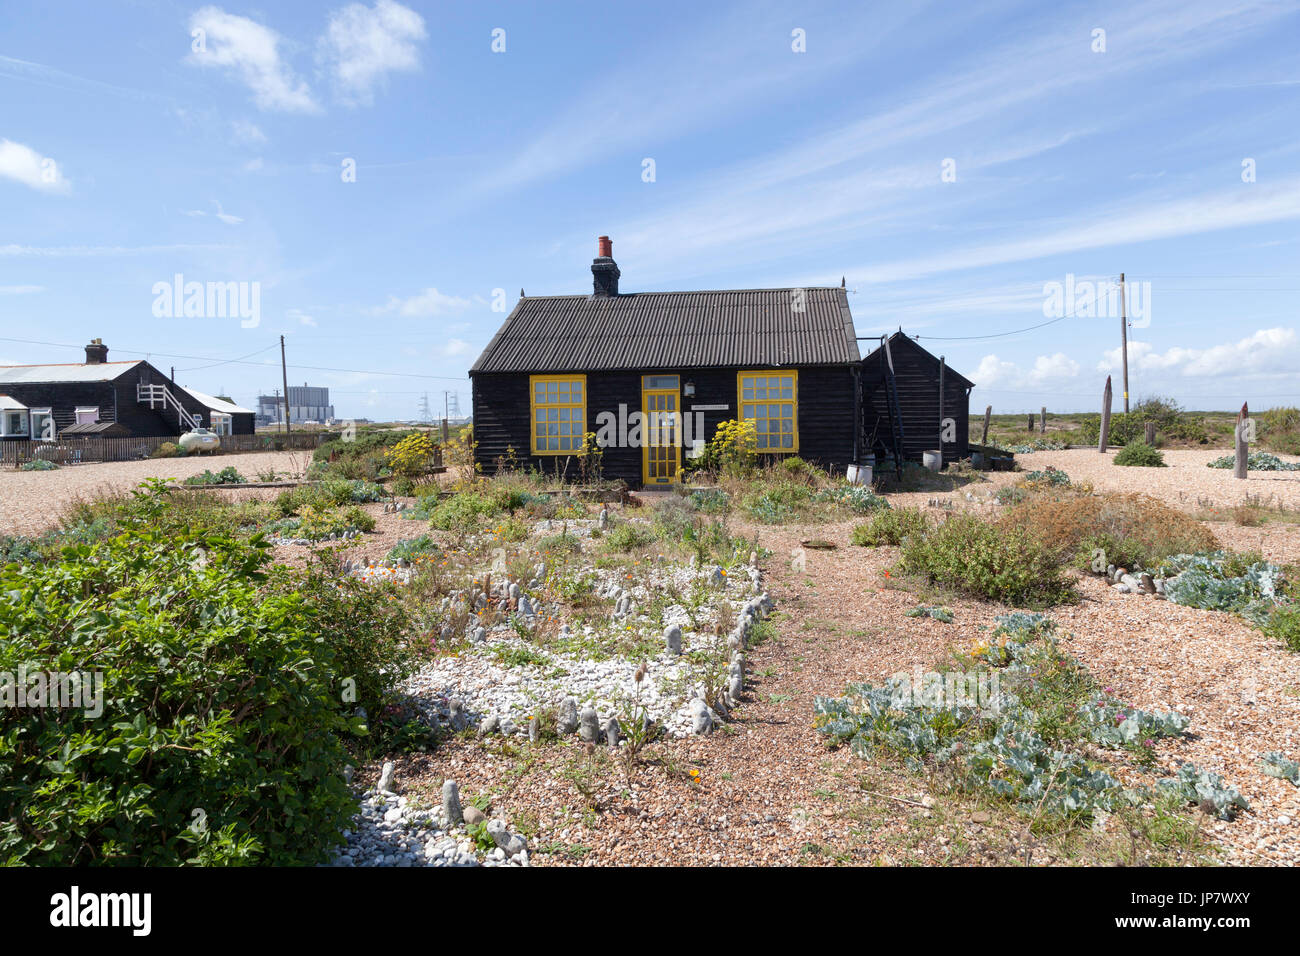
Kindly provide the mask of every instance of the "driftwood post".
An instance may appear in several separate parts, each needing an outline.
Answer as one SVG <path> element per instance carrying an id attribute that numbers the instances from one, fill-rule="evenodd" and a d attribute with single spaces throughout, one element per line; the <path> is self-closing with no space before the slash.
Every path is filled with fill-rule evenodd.
<path id="1" fill-rule="evenodd" d="M 1145 423 L 1145 443 L 1154 447 L 1156 439 L 1156 424 L 1151 421 Z"/>
<path id="2" fill-rule="evenodd" d="M 985 407 L 986 409 L 984 416 L 983 429 L 981 443 L 982 446 L 987 446 L 988 438 L 988 433 L 990 425 L 991 415 L 991 404 Z"/>
<path id="3" fill-rule="evenodd" d="M 1107 376 L 1103 397 L 1098 450 L 1102 453 L 1106 452 L 1108 445 L 1108 437 L 1111 414 L 1111 409 L 1113 393 L 1111 377 Z"/>
<path id="4" fill-rule="evenodd" d="M 1040 415 L 1039 428 L 1040 434 L 1045 435 L 1046 431 L 1046 427 L 1047 411 L 1045 406 L 1041 407 Z"/>
<path id="5" fill-rule="evenodd" d="M 1034 416 L 1030 413 L 1027 418 L 1027 429 L 1031 434 L 1034 430 Z"/>
<path id="6" fill-rule="evenodd" d="M 1246 479 L 1248 468 L 1248 444 L 1246 436 L 1246 423 L 1249 419 L 1248 404 L 1244 403 L 1239 413 L 1235 433 L 1235 462 L 1234 477 L 1240 479 Z"/>

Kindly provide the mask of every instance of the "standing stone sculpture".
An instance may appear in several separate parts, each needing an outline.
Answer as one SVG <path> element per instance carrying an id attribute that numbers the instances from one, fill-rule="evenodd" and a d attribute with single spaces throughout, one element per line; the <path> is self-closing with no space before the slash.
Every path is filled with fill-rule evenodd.
<path id="1" fill-rule="evenodd" d="M 454 780 L 445 780 L 442 789 L 442 806 L 447 826 L 455 826 L 463 822 L 463 816 L 458 786 Z"/>
<path id="2" fill-rule="evenodd" d="M 560 705 L 557 721 L 557 732 L 562 736 L 566 736 L 575 732 L 578 727 L 578 716 L 576 701 L 573 697 L 565 697 Z"/>
<path id="3" fill-rule="evenodd" d="M 597 742 L 600 734 L 599 722 L 597 713 L 592 707 L 584 707 L 579 718 L 579 736 L 582 741 L 589 743 Z"/>

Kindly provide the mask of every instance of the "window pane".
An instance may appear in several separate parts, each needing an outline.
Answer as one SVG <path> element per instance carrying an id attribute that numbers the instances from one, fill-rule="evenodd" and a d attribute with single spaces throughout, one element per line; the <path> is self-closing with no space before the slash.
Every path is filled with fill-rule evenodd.
<path id="1" fill-rule="evenodd" d="M 572 385 L 572 399 L 575 403 L 583 401 L 583 386 L 581 382 L 574 382 Z"/>
<path id="2" fill-rule="evenodd" d="M 750 419 L 754 418 L 755 412 L 755 406 L 751 405 L 748 405 L 743 407 L 743 418 Z"/>
<path id="3" fill-rule="evenodd" d="M 793 435 L 782 435 L 782 446 L 785 448 L 793 448 Z"/>

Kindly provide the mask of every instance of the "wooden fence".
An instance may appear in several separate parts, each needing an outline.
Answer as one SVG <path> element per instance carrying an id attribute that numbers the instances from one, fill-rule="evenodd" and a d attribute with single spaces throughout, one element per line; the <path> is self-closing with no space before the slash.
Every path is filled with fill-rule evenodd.
<path id="1" fill-rule="evenodd" d="M 98 462 L 118 462 L 148 458 L 158 447 L 166 443 L 178 443 L 178 436 L 123 438 L 70 438 L 47 441 L 14 440 L 0 441 L 0 467 L 16 467 L 36 459 L 42 459 L 59 465 Z M 233 452 L 295 450 L 314 450 L 327 435 L 321 433 L 304 433 L 222 436 L 220 453 Z"/>

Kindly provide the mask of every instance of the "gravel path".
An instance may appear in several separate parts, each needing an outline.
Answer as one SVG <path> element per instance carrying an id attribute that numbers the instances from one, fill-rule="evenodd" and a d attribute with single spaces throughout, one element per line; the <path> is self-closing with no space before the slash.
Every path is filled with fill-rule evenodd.
<path id="1" fill-rule="evenodd" d="M 274 469 L 278 472 L 303 472 L 310 459 L 310 452 L 259 452 L 235 455 L 205 455 L 192 457 L 64 466 L 55 471 L 29 472 L 0 469 L 0 533 L 34 535 L 56 526 L 67 508 L 81 498 L 91 498 L 132 489 L 146 478 L 155 477 L 182 479 L 207 470 L 217 471 L 232 464 L 251 481 L 255 481 L 259 472 Z M 241 496 L 253 494 L 252 490 L 221 493 Z"/>
<path id="2" fill-rule="evenodd" d="M 1024 470 L 1042 470 L 1049 466 L 1065 471 L 1074 482 L 1091 481 L 1097 491 L 1138 492 L 1149 494 L 1174 507 L 1191 510 L 1197 507 L 1198 500 L 1220 506 L 1241 504 L 1248 496 L 1261 498 L 1264 502 L 1281 503 L 1292 509 L 1300 509 L 1300 471 L 1290 472 L 1251 471 L 1245 480 L 1233 478 L 1232 469 L 1210 469 L 1205 464 L 1230 452 L 1222 449 L 1164 450 L 1165 468 L 1126 467 L 1113 465 L 1114 449 L 1102 454 L 1093 449 L 1072 449 L 1061 451 L 1045 451 L 1015 456 Z M 1022 475 L 1002 472 L 988 474 L 997 483 L 1013 483 Z M 1292 456 L 1278 456 L 1285 461 L 1296 461 Z"/>

